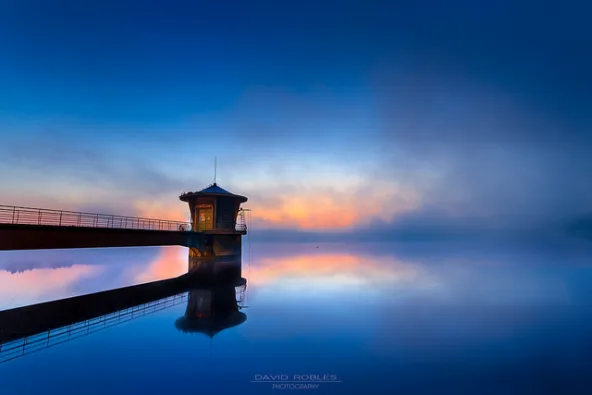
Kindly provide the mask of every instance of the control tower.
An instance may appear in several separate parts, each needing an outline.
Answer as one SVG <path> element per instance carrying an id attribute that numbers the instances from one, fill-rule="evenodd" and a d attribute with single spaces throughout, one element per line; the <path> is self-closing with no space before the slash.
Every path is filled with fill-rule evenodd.
<path id="1" fill-rule="evenodd" d="M 240 266 L 242 245 L 241 237 L 247 233 L 246 225 L 241 204 L 247 201 L 247 197 L 231 193 L 214 183 L 201 191 L 182 193 L 180 200 L 188 203 L 191 215 L 191 221 L 192 231 L 203 235 L 200 245 L 190 246 L 189 254 L 190 262 L 189 273 L 203 267 L 208 269 L 209 274 L 217 278 L 221 275 L 226 278 L 230 275 L 234 278 L 241 276 Z M 202 260 L 206 260 L 210 263 L 206 265 L 199 264 Z"/>

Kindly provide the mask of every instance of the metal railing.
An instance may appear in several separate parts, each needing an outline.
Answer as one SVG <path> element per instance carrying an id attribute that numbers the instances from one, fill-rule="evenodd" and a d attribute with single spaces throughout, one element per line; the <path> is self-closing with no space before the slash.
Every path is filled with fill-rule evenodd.
<path id="1" fill-rule="evenodd" d="M 199 228 L 195 229 L 195 232 L 211 233 L 220 234 L 233 234 L 236 232 L 246 232 L 248 227 L 244 224 L 237 224 L 239 223 L 228 226 L 228 227 L 224 226 L 220 227 L 207 227 Z"/>
<path id="2" fill-rule="evenodd" d="M 13 206 L 0 205 L 0 223 L 12 224 L 62 226 L 133 229 L 149 230 L 172 231 L 191 231 L 191 223 L 185 222 L 155 219 L 136 217 L 119 216 L 47 209 Z"/>
<path id="3" fill-rule="evenodd" d="M 0 343 L 0 364 L 23 356 L 44 349 L 81 337 L 86 336 L 92 333 L 150 314 L 187 302 L 188 292 L 185 293 L 142 304 L 70 325 L 5 343 Z"/>

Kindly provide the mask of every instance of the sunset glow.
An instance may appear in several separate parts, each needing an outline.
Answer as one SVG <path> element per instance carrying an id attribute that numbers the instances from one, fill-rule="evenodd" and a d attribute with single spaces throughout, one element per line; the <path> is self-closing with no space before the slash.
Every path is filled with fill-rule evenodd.
<path id="1" fill-rule="evenodd" d="M 166 202 L 162 200 L 154 200 L 150 201 L 146 200 L 136 200 L 134 203 L 135 215 L 140 217 L 147 218 L 164 220 L 177 221 L 183 222 L 190 221 L 190 215 L 189 210 L 186 204 L 176 201 L 172 196 L 170 202 Z"/>
<path id="2" fill-rule="evenodd" d="M 404 189 L 393 183 L 391 184 L 386 183 L 375 189 L 365 190 L 361 189 L 347 193 L 331 191 L 315 190 L 286 195 L 282 194 L 271 202 L 260 203 L 256 201 L 247 205 L 252 209 L 252 219 L 260 226 L 267 228 L 292 228 L 314 230 L 333 230 L 363 225 L 375 220 L 391 221 L 397 214 L 413 210 L 419 206 L 420 202 L 418 193 L 410 189 Z"/>
<path id="3" fill-rule="evenodd" d="M 102 267 L 87 265 L 74 265 L 70 267 L 58 268 L 46 268 L 23 271 L 24 272 L 11 273 L 7 271 L 0 271 L 0 298 L 1 304 L 0 308 L 15 307 L 15 303 L 19 305 L 23 305 L 71 296 L 71 287 L 83 279 L 92 277 L 100 273 Z"/>
<path id="4" fill-rule="evenodd" d="M 345 284 L 349 283 L 360 284 L 396 284 L 413 283 L 417 280 L 428 280 L 427 273 L 422 270 L 421 266 L 398 261 L 392 257 L 381 259 L 336 252 L 338 253 L 320 253 L 288 255 L 271 258 L 264 258 L 250 267 L 249 272 L 249 283 L 256 285 L 287 281 L 295 279 L 304 279 L 308 281 L 322 279 L 326 281 L 333 279 Z"/>
<path id="5" fill-rule="evenodd" d="M 157 257 L 150 263 L 146 269 L 142 269 L 141 273 L 136 273 L 134 277 L 134 282 L 141 283 L 166 279 L 179 276 L 187 272 L 188 268 L 188 257 L 187 248 L 181 247 L 161 247 Z"/>

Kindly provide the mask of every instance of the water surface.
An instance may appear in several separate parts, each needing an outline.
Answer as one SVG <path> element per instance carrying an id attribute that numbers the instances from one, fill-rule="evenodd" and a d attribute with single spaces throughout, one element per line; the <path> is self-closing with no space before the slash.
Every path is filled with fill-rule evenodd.
<path id="1" fill-rule="evenodd" d="M 592 347 L 592 262 L 587 251 L 545 247 L 443 244 L 253 244 L 250 255 L 246 250 L 242 273 L 249 281 L 243 302 L 246 322 L 210 336 L 180 331 L 174 323 L 187 312 L 186 302 L 0 364 L 0 393 L 5 394 L 32 394 L 229 393 L 236 392 L 258 394 L 282 391 L 306 391 L 321 394 L 401 394 L 436 393 L 470 394 L 589 393 L 592 389 L 592 379 L 588 377 Z M 2 309 L 176 276 L 187 269 L 187 251 L 183 248 L 163 248 L 14 252 L 0 254 L 0 301 Z M 301 383 L 269 383 L 277 378 L 292 381 L 308 379 L 306 388 Z"/>

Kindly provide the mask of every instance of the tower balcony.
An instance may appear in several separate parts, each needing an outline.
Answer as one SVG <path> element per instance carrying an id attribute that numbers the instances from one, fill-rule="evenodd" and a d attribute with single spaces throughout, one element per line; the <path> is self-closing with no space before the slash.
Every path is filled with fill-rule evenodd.
<path id="1" fill-rule="evenodd" d="M 211 227 L 206 226 L 206 227 L 202 226 L 195 229 L 191 229 L 191 224 L 186 224 L 187 228 L 182 229 L 188 231 L 193 231 L 197 233 L 214 234 L 238 234 L 243 235 L 247 234 L 247 225 L 244 223 L 240 223 L 238 222 L 234 224 L 234 227 L 231 223 L 227 226 Z"/>

